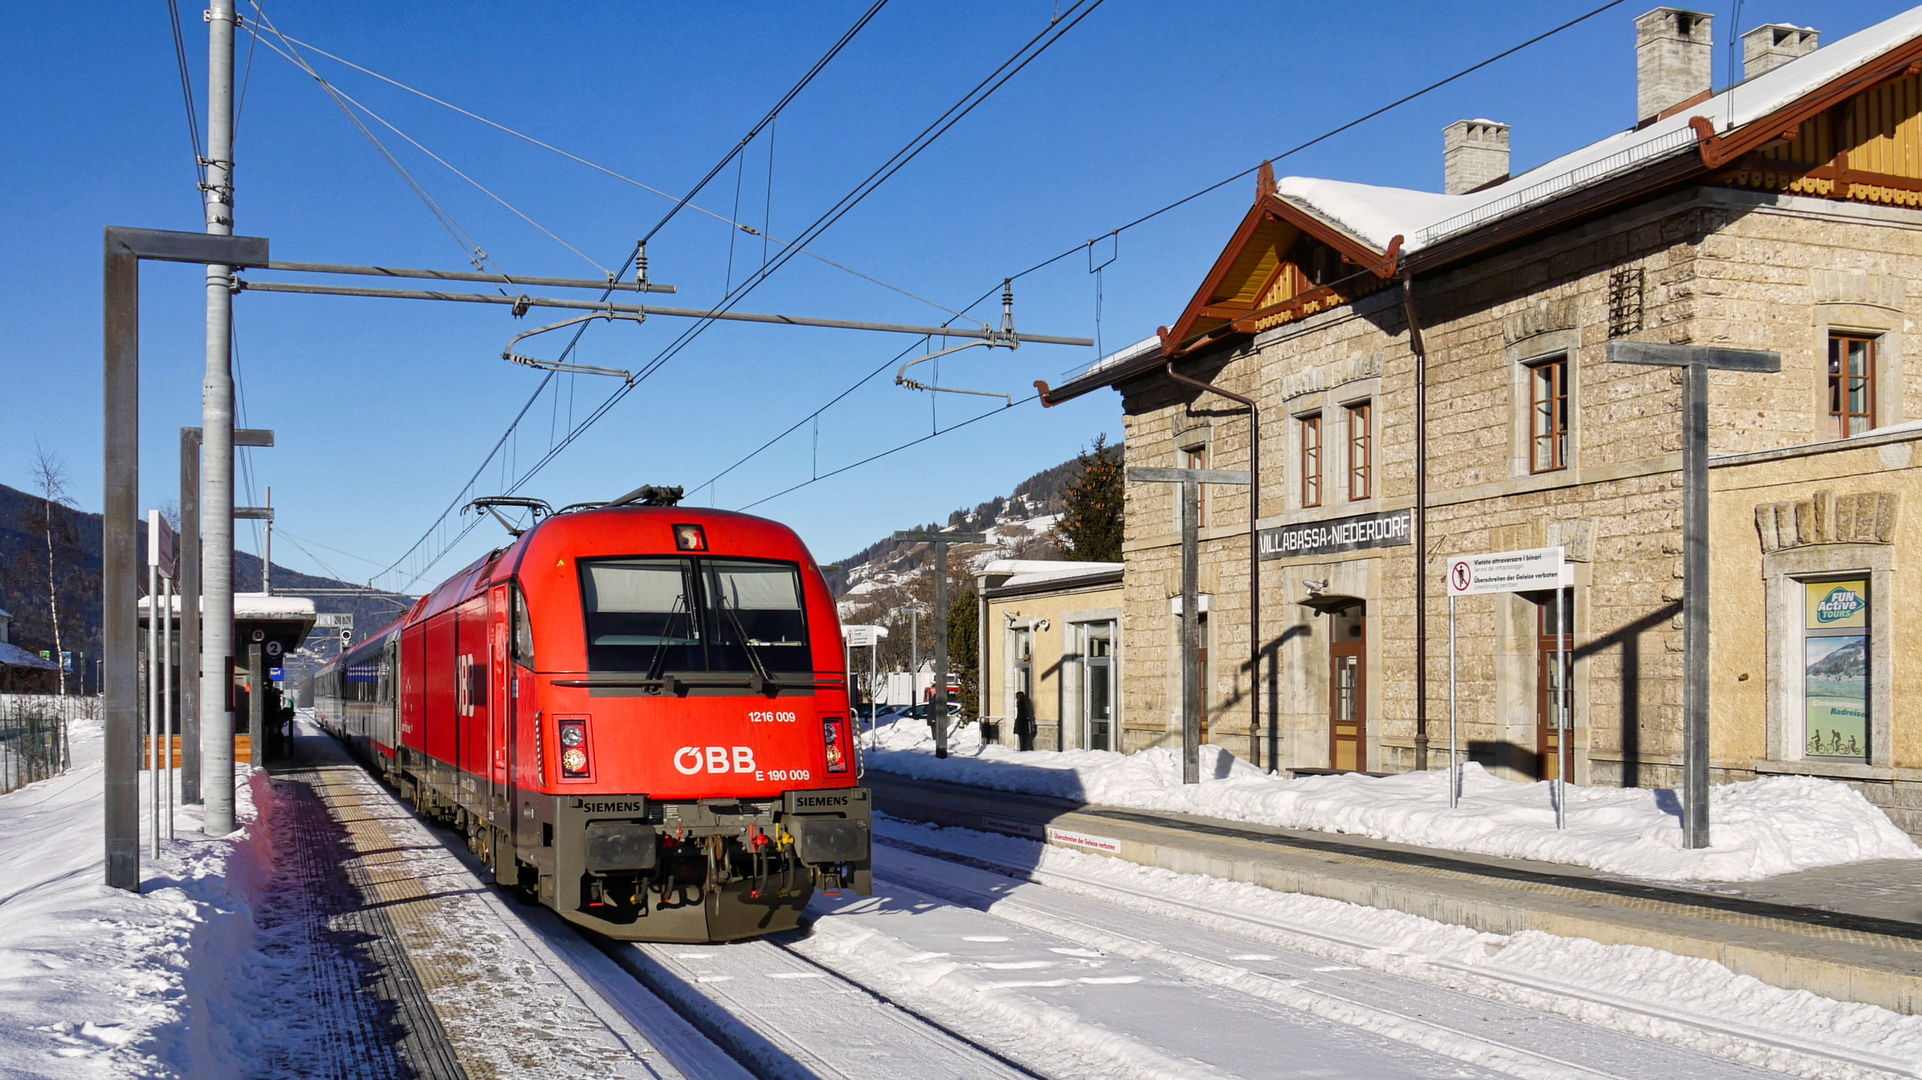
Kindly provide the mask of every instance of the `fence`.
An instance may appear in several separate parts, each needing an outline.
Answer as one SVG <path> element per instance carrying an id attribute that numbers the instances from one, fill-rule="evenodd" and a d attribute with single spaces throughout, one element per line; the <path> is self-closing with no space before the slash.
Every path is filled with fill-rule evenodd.
<path id="1" fill-rule="evenodd" d="M 0 695 L 0 794 L 61 774 L 71 765 L 69 726 L 71 720 L 96 718 L 100 701 L 96 696 Z"/>

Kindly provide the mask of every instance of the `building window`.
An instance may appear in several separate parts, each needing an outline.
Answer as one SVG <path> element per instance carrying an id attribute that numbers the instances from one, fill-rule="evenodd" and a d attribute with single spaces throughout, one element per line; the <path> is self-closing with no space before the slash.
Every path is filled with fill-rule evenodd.
<path id="1" fill-rule="evenodd" d="M 1803 679 L 1802 692 L 1806 757 L 1867 761 L 1870 712 L 1870 657 L 1869 579 L 1863 575 L 1847 578 L 1800 582 L 1805 599 L 1803 626 Z"/>
<path id="2" fill-rule="evenodd" d="M 1568 360 L 1565 354 L 1529 365 L 1530 406 L 1531 472 L 1540 473 L 1562 470 L 1567 467 L 1567 440 L 1569 415 L 1567 391 Z"/>
<path id="3" fill-rule="evenodd" d="M 1301 459 L 1301 506 L 1306 507 L 1317 507 L 1321 505 L 1322 456 L 1321 435 L 1321 415 L 1318 413 L 1300 418 Z"/>
<path id="4" fill-rule="evenodd" d="M 1348 460 L 1348 496 L 1350 500 L 1363 500 L 1372 496 L 1370 405 L 1367 401 L 1347 406 Z"/>
<path id="5" fill-rule="evenodd" d="M 1865 336 L 1837 334 L 1830 337 L 1828 386 L 1831 435 L 1839 438 L 1866 432 L 1875 426 L 1875 339 Z"/>
<path id="6" fill-rule="evenodd" d="M 1208 454 L 1206 446 L 1183 451 L 1183 467 L 1192 470 L 1204 470 L 1208 468 Z M 1196 527 L 1205 527 L 1208 522 L 1208 484 L 1198 485 Z M 1179 523 L 1180 510 L 1177 506 L 1176 516 Z"/>

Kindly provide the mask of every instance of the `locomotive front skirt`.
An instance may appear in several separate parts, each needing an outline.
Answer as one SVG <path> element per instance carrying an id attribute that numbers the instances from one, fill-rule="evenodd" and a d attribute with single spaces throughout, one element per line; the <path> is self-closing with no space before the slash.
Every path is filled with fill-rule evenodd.
<path id="1" fill-rule="evenodd" d="M 669 941 L 730 940 L 794 927 L 816 887 L 870 893 L 870 796 L 862 786 L 837 614 L 821 574 L 800 539 L 784 525 L 746 515 L 683 508 L 620 507 L 567 512 L 546 519 L 424 596 L 404 617 L 321 669 L 316 680 L 315 715 L 424 813 L 461 829 L 503 886 L 534 896 L 569 920 L 615 939 Z"/>

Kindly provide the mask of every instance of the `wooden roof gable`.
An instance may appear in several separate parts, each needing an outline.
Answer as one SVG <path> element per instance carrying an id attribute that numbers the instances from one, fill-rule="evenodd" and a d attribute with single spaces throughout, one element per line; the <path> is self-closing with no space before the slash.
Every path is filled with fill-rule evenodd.
<path id="1" fill-rule="evenodd" d="M 1379 252 L 1279 197 L 1271 164 L 1264 161 L 1258 173 L 1256 199 L 1174 326 L 1158 328 L 1165 356 L 1173 358 L 1236 334 L 1246 334 L 1347 302 L 1394 275 L 1402 237 L 1396 236 L 1386 252 Z M 1302 239 L 1326 249 L 1339 271 L 1332 275 L 1322 271 L 1323 284 L 1316 284 L 1300 261 Z"/>

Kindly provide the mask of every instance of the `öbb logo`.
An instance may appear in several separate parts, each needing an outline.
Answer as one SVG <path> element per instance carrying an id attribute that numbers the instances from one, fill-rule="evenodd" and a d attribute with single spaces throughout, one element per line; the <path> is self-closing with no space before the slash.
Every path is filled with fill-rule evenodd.
<path id="1" fill-rule="evenodd" d="M 726 773 L 731 772 L 752 774 L 758 772 L 754 757 L 753 748 L 744 746 L 725 747 L 715 746 L 701 747 L 687 746 L 679 749 L 672 758 L 675 768 L 684 775 L 695 775 L 705 771 L 709 773 Z"/>

